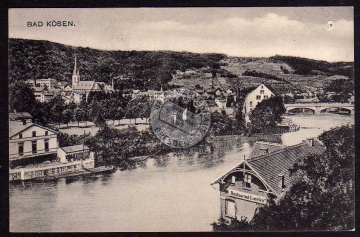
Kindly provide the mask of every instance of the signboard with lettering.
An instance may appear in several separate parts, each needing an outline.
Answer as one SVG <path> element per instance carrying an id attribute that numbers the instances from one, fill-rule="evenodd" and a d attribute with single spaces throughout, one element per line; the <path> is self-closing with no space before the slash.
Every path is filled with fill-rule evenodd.
<path id="1" fill-rule="evenodd" d="M 230 196 L 241 199 L 246 200 L 253 202 L 255 202 L 261 204 L 266 204 L 267 200 L 267 198 L 266 196 L 262 196 L 248 193 L 239 191 L 231 190 L 230 189 L 229 194 Z"/>

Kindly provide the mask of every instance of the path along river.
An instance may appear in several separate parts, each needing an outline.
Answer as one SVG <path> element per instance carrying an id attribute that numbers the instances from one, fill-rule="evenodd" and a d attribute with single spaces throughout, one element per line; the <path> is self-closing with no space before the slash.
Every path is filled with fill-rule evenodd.
<path id="1" fill-rule="evenodd" d="M 251 152 L 250 144 L 244 143 L 241 151 L 229 153 L 222 157 L 207 158 L 196 155 L 189 157 L 176 157 L 172 156 L 149 159 L 145 166 L 131 171 L 118 171 L 108 176 L 102 176 L 95 178 L 80 178 L 76 180 L 69 180 L 61 179 L 56 181 L 43 183 L 27 183 L 23 185 L 10 185 L 10 231 L 20 232 L 24 231 L 29 232 L 118 231 L 210 231 L 212 222 L 216 221 L 219 216 L 219 191 L 210 185 L 211 182 L 240 162 L 244 156 Z M 326 114 L 314 116 L 288 116 L 296 123 L 301 125 L 300 131 L 283 135 L 282 140 L 285 145 L 293 145 L 308 137 L 314 137 L 320 135 L 323 131 L 344 124 L 354 124 L 354 116 Z"/>

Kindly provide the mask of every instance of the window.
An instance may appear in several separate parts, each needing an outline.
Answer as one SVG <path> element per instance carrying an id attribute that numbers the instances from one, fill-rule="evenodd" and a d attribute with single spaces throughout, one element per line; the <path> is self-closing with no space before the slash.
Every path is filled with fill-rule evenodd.
<path id="1" fill-rule="evenodd" d="M 18 143 L 18 152 L 20 156 L 22 156 L 24 152 L 24 143 Z"/>
<path id="2" fill-rule="evenodd" d="M 36 137 L 36 131 L 33 131 L 32 134 L 33 137 Z"/>
<path id="3" fill-rule="evenodd" d="M 253 102 L 251 100 L 250 102 L 250 107 L 254 106 L 253 105 Z"/>
<path id="4" fill-rule="evenodd" d="M 232 176 L 232 181 L 231 181 L 234 185 L 236 181 L 236 176 Z"/>
<path id="5" fill-rule="evenodd" d="M 264 99 L 268 99 L 268 95 L 264 95 Z"/>
<path id="6" fill-rule="evenodd" d="M 47 136 L 48 135 L 48 131 L 45 131 L 45 135 Z"/>
<path id="7" fill-rule="evenodd" d="M 23 134 L 21 132 L 19 135 L 19 139 L 22 139 L 23 138 Z"/>
<path id="8" fill-rule="evenodd" d="M 37 141 L 32 141 L 32 153 L 35 153 L 33 154 L 37 153 Z"/>
<path id="9" fill-rule="evenodd" d="M 48 139 L 44 140 L 45 153 L 46 152 L 50 151 L 49 150 L 49 140 Z"/>
<path id="10" fill-rule="evenodd" d="M 231 200 L 226 200 L 225 203 L 225 215 L 229 217 L 235 218 L 236 211 L 235 210 L 235 202 Z"/>
<path id="11" fill-rule="evenodd" d="M 264 90 L 260 90 L 260 94 L 264 94 Z"/>
<path id="12" fill-rule="evenodd" d="M 245 174 L 244 179 L 244 181 L 245 187 L 250 188 L 251 188 L 251 180 L 252 178 L 250 174 Z"/>
<path id="13" fill-rule="evenodd" d="M 260 100 L 261 99 L 261 95 L 257 95 L 256 98 L 256 100 Z"/>
<path id="14" fill-rule="evenodd" d="M 268 153 L 268 149 L 266 148 L 260 148 L 261 154 L 263 155 Z"/>

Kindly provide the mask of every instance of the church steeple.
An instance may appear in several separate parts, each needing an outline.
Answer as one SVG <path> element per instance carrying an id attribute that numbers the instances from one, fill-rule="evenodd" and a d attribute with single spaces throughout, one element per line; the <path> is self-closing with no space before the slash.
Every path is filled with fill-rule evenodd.
<path id="1" fill-rule="evenodd" d="M 77 69 L 77 58 L 75 53 L 74 68 L 72 78 L 72 85 L 73 87 L 77 85 L 78 84 L 80 80 L 80 76 L 79 69 Z"/>
<path id="2" fill-rule="evenodd" d="M 76 74 L 77 70 L 77 57 L 75 53 L 74 67 L 73 74 Z"/>

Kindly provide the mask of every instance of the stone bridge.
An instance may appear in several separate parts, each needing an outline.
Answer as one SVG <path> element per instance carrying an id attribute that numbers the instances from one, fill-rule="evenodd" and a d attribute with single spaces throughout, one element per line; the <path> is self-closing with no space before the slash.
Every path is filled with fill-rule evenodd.
<path id="1" fill-rule="evenodd" d="M 300 111 L 300 113 L 304 113 L 306 111 L 310 111 L 314 114 L 318 114 L 329 111 L 337 112 L 339 110 L 347 114 L 354 114 L 355 112 L 354 104 L 344 103 L 301 103 L 297 104 L 285 104 L 286 111 L 287 113 L 291 113 L 292 111 L 295 113 Z"/>

